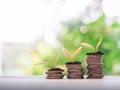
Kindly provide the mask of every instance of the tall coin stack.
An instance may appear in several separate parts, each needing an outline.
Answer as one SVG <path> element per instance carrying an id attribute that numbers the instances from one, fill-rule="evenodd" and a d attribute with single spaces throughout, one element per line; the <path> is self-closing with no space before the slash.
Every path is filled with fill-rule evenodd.
<path id="1" fill-rule="evenodd" d="M 86 62 L 87 60 L 87 65 L 88 73 L 87 71 L 88 76 L 87 79 L 102 79 L 104 77 L 103 72 L 103 64 L 102 59 L 103 53 L 102 52 L 98 52 L 96 53 L 88 53 L 87 55 Z"/>

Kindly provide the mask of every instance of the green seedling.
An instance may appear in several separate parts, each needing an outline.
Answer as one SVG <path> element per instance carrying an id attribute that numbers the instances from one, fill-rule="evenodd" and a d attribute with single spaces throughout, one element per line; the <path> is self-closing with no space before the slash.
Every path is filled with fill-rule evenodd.
<path id="1" fill-rule="evenodd" d="M 54 64 L 52 64 L 49 62 L 42 62 L 35 64 L 38 65 L 45 65 L 52 68 L 56 68 L 57 66 L 58 61 L 60 57 L 60 53 L 58 53 L 54 61 Z"/>
<path id="2" fill-rule="evenodd" d="M 102 37 L 100 37 L 100 38 L 96 46 L 97 47 L 94 47 L 91 45 L 87 43 L 81 43 L 81 45 L 92 50 L 93 51 L 97 52 L 102 42 Z"/>
<path id="3" fill-rule="evenodd" d="M 82 49 L 82 47 L 79 48 L 75 50 L 75 51 L 72 56 L 67 49 L 63 47 L 62 46 L 62 51 L 66 58 L 70 60 L 72 62 L 74 62 L 75 58 L 77 58 Z"/>

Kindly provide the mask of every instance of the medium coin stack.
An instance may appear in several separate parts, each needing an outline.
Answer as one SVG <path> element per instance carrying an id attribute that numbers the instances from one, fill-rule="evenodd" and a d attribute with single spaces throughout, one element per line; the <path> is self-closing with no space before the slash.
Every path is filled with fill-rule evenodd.
<path id="1" fill-rule="evenodd" d="M 64 76 L 62 72 L 65 71 L 59 68 L 53 68 L 55 69 L 51 69 L 46 72 L 47 76 L 47 79 L 62 79 L 63 77 Z"/>
<path id="2" fill-rule="evenodd" d="M 87 65 L 88 73 L 87 71 L 88 77 L 86 78 L 91 79 L 100 79 L 104 77 L 103 72 L 103 66 L 102 59 L 103 53 L 99 52 L 95 53 L 88 53 L 87 55 L 86 62 L 87 60 Z"/>
<path id="3" fill-rule="evenodd" d="M 72 63 L 68 62 L 70 63 L 66 63 L 66 67 L 68 68 L 67 71 L 68 73 L 67 78 L 70 79 L 83 79 L 84 78 L 83 75 L 84 74 L 83 71 L 82 67 L 80 62 L 76 62 Z"/>

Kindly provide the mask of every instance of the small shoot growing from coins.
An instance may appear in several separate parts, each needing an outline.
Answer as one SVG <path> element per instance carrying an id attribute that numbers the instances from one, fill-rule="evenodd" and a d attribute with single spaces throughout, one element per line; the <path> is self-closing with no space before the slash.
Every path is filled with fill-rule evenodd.
<path id="1" fill-rule="evenodd" d="M 49 63 L 51 62 L 42 62 L 35 64 L 38 65 L 44 65 L 54 68 L 58 67 L 57 66 L 57 64 L 59 60 L 61 54 L 59 52 L 55 58 L 54 63 L 54 64 Z"/>
<path id="2" fill-rule="evenodd" d="M 91 45 L 87 43 L 81 43 L 81 45 L 92 50 L 92 51 L 97 52 L 102 42 L 102 37 L 100 37 L 100 38 L 96 46 L 97 47 L 94 47 Z"/>
<path id="3" fill-rule="evenodd" d="M 62 47 L 62 51 L 65 57 L 69 60 L 71 61 L 69 62 L 74 62 L 75 58 L 77 58 L 79 55 L 82 49 L 82 47 L 77 48 L 72 55 L 70 53 L 66 48 Z"/>

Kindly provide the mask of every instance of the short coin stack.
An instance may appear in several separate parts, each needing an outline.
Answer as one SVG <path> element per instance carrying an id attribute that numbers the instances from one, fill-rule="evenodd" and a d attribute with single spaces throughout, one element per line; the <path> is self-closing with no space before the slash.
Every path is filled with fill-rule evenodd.
<path id="1" fill-rule="evenodd" d="M 67 71 L 68 73 L 67 78 L 70 79 L 83 79 L 84 78 L 83 75 L 84 74 L 83 71 L 82 67 L 80 62 L 69 62 L 67 63 L 66 64 L 67 69 L 68 67 Z"/>
<path id="2" fill-rule="evenodd" d="M 65 71 L 59 68 L 54 68 L 49 70 L 45 73 L 48 74 L 47 77 L 47 79 L 62 79 L 64 75 L 63 74 L 62 72 Z"/>
<path id="3" fill-rule="evenodd" d="M 99 52 L 95 53 L 88 53 L 87 55 L 86 62 L 87 60 L 87 65 L 88 73 L 87 71 L 88 77 L 86 78 L 91 79 L 99 79 L 103 78 L 104 74 L 103 76 L 103 66 L 102 59 L 103 53 Z"/>

